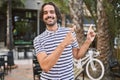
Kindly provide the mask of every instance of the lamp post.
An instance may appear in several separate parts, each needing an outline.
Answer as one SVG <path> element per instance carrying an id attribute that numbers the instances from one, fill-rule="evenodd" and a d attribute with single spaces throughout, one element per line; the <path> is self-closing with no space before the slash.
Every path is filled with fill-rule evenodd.
<path id="1" fill-rule="evenodd" d="M 37 3 L 37 8 L 38 6 L 37 11 L 37 35 L 41 34 L 40 33 L 40 9 L 39 11 L 40 7 L 40 1 L 38 0 Z"/>

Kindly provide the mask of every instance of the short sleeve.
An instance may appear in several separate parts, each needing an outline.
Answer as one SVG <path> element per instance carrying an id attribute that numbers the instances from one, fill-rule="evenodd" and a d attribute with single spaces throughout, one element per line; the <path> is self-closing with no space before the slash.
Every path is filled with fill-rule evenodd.
<path id="1" fill-rule="evenodd" d="M 76 38 L 75 40 L 72 44 L 72 47 L 75 48 L 79 48 L 78 42 Z M 75 39 L 76 37 L 76 35 L 74 31 L 72 34 L 74 37 Z"/>
<path id="2" fill-rule="evenodd" d="M 33 43 L 35 51 L 35 55 L 41 52 L 45 52 L 44 45 L 42 45 L 41 41 L 37 36 L 33 41 Z"/>

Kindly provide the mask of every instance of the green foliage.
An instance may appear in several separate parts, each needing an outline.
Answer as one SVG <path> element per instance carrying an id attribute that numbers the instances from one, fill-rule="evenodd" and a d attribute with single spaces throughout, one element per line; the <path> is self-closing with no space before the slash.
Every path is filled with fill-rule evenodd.
<path id="1" fill-rule="evenodd" d="M 120 0 L 114 0 L 110 2 L 109 2 L 105 0 L 104 2 L 105 8 L 106 13 L 108 17 L 109 27 L 109 28 L 111 32 L 112 37 L 116 37 L 118 34 L 120 29 L 119 24 L 120 26 L 120 12 L 119 14 L 120 6 Z M 119 6 L 118 7 L 118 5 L 119 5 Z"/>
<path id="2" fill-rule="evenodd" d="M 120 26 L 119 28 L 120 22 L 120 11 L 119 13 L 120 9 L 120 0 L 109 0 L 111 1 L 107 0 L 103 0 L 103 6 L 105 10 L 106 16 L 107 14 L 109 29 L 112 37 L 115 37 L 119 32 L 120 34 L 119 30 L 120 32 Z M 96 13 L 97 15 L 97 0 L 84 0 L 85 3 L 92 16 L 92 17 L 96 23 L 97 18 Z"/>
<path id="3" fill-rule="evenodd" d="M 0 8 L 0 12 L 5 14 L 7 9 L 7 2 L 5 0 L 1 0 Z"/>
<path id="4" fill-rule="evenodd" d="M 17 33 L 24 34 L 29 31 L 31 27 L 29 25 L 26 21 L 19 21 L 15 23 Z"/>
<path id="5" fill-rule="evenodd" d="M 97 19 L 97 18 L 96 14 L 97 16 L 97 7 L 96 3 L 97 5 L 97 0 L 83 0 L 89 11 L 92 16 L 92 18 L 94 21 L 95 23 Z"/>
<path id="6" fill-rule="evenodd" d="M 97 3 L 96 0 L 83 0 L 85 3 L 87 7 L 90 11 L 92 14 L 93 12 L 96 13 L 97 11 L 96 7 L 97 9 L 96 4 Z"/>
<path id="7" fill-rule="evenodd" d="M 25 5 L 24 4 L 25 0 L 11 0 L 12 2 L 12 8 L 24 8 Z M 7 10 L 7 1 L 9 0 L 0 0 L 0 12 L 4 13 L 5 14 Z"/>
<path id="8" fill-rule="evenodd" d="M 14 8 L 18 8 L 25 7 L 24 2 L 26 0 L 12 0 L 12 7 Z"/>

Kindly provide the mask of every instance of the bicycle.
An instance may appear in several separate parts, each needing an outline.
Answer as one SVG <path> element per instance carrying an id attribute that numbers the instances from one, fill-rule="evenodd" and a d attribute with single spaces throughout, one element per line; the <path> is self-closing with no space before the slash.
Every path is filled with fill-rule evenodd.
<path id="1" fill-rule="evenodd" d="M 94 48 L 90 48 L 85 56 L 85 57 L 82 58 L 78 60 L 74 59 L 74 65 L 79 69 L 83 69 L 83 66 L 86 65 L 85 69 L 86 71 L 86 73 L 89 79 L 92 80 L 101 80 L 103 78 L 105 69 L 103 63 L 98 59 L 97 58 L 100 54 L 101 53 Z"/>

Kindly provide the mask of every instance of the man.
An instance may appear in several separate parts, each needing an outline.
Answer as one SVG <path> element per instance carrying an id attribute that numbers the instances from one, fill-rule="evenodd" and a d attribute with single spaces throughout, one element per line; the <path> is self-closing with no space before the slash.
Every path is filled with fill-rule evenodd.
<path id="1" fill-rule="evenodd" d="M 34 46 L 36 53 L 37 58 L 40 65 L 42 69 L 41 78 L 41 80 L 74 80 L 73 63 L 73 58 L 79 59 L 79 58 L 83 57 L 85 53 L 89 47 L 89 46 L 94 39 L 95 38 L 95 34 L 91 27 L 90 28 L 87 35 L 87 38 L 83 45 L 79 48 L 78 45 L 77 41 L 75 37 L 75 32 L 74 34 L 73 30 L 63 27 L 59 27 L 57 21 L 62 17 L 60 17 L 60 13 L 57 7 L 51 2 L 43 4 L 40 15 L 41 18 L 46 25 L 46 30 L 41 34 L 34 39 Z"/>

